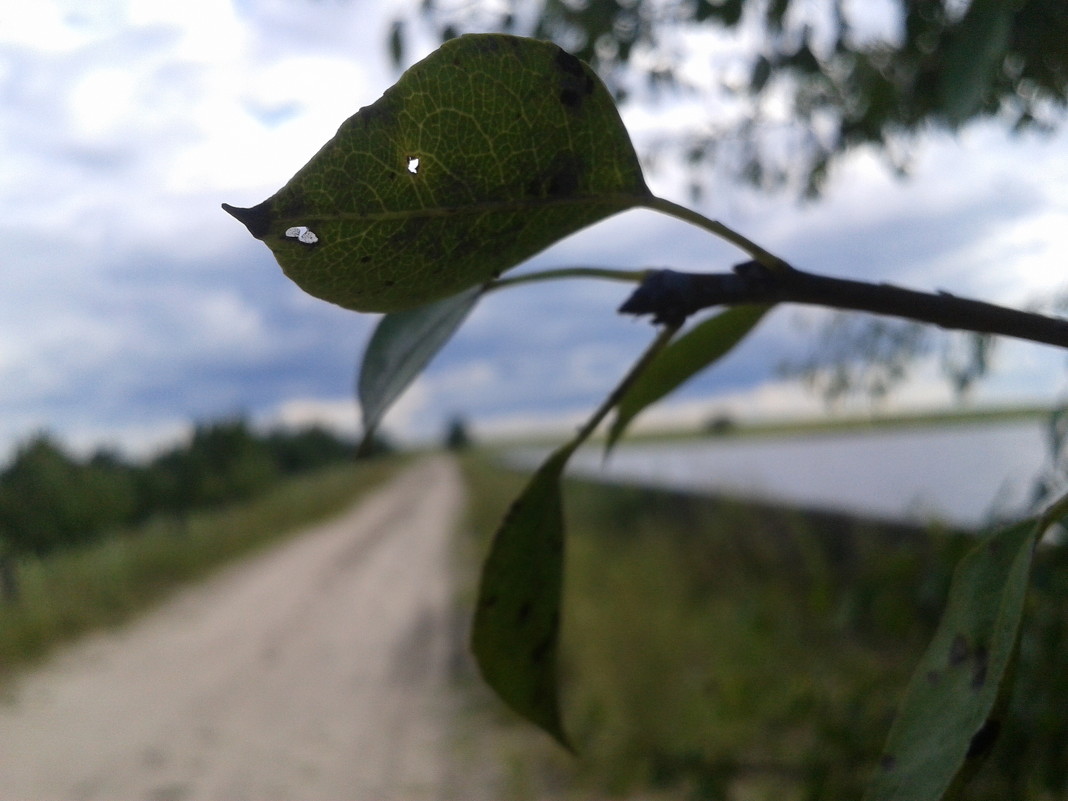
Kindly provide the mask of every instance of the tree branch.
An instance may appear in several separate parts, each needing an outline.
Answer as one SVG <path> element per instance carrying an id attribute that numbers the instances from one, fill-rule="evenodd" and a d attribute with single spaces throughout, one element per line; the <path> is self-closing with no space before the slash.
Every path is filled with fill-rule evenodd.
<path id="1" fill-rule="evenodd" d="M 937 325 L 943 328 L 1006 336 L 1068 348 L 1068 320 L 957 297 L 947 293 L 925 293 L 894 286 L 821 276 L 792 268 L 771 270 L 755 260 L 736 265 L 732 273 L 685 273 L 668 270 L 652 271 L 620 309 L 621 313 L 654 315 L 654 322 L 676 324 L 699 310 L 721 305 L 799 303 L 885 315 Z"/>

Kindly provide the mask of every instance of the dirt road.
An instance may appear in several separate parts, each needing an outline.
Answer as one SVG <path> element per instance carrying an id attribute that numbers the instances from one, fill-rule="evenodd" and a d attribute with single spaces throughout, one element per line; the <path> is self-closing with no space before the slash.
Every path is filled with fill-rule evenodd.
<path id="1" fill-rule="evenodd" d="M 79 642 L 17 683 L 11 697 L 0 701 L 0 797 L 3 801 L 104 800 L 172 801 L 391 800 L 417 801 L 448 798 L 445 726 L 449 703 L 446 672 L 450 649 L 449 535 L 461 506 L 461 483 L 454 463 L 438 457 L 419 463 L 346 515 L 194 587 L 127 628 Z"/>

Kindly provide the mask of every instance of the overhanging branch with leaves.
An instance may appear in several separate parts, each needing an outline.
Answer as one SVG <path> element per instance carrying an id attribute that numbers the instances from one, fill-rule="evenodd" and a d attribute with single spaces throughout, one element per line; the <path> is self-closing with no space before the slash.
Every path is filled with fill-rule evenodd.
<path id="1" fill-rule="evenodd" d="M 358 390 L 368 437 L 394 401 L 455 333 L 489 289 L 514 288 L 534 280 L 581 277 L 641 282 L 623 312 L 652 315 L 664 327 L 578 433 L 548 456 L 499 526 L 483 568 L 471 641 L 485 680 L 511 708 L 571 748 L 556 675 L 566 534 L 562 480 L 569 458 L 613 411 L 608 445 L 616 443 L 635 416 L 734 349 L 777 303 L 797 302 L 873 313 L 1068 347 L 1068 322 L 955 297 L 815 275 L 801 271 L 726 225 L 651 193 L 611 95 L 589 66 L 551 43 L 490 34 L 456 38 L 411 68 L 380 100 L 354 114 L 287 184 L 265 201 L 248 208 L 223 207 L 271 249 L 283 271 L 308 293 L 355 311 L 385 312 L 364 354 Z M 988 537 L 960 565 L 938 633 L 916 671 L 866 799 L 932 801 L 945 797 L 984 753 L 998 730 L 997 712 L 1007 695 L 1035 542 L 1065 511 L 1062 501 L 1046 516 L 1022 521 Z M 647 208 L 688 222 L 739 247 L 751 259 L 728 274 L 576 269 L 503 279 L 501 275 L 566 236 L 624 210 Z M 682 330 L 682 321 L 702 310 L 723 305 L 732 307 Z"/>

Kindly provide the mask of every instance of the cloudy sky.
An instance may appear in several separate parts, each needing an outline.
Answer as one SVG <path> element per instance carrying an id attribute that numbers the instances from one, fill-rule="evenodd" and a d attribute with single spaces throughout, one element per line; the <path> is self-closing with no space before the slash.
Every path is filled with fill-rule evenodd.
<path id="1" fill-rule="evenodd" d="M 353 430 L 357 417 L 352 398 L 355 364 L 375 321 L 308 297 L 283 277 L 269 251 L 219 208 L 221 202 L 251 206 L 276 191 L 355 110 L 374 101 L 396 78 L 383 47 L 397 3 L 323 2 L 300 0 L 191 0 L 179 4 L 148 0 L 44 1 L 0 8 L 0 418 L 0 457 L 36 431 L 47 430 L 81 450 L 105 443 L 142 454 L 187 432 L 190 422 L 241 413 L 262 422 L 326 420 Z M 955 138 L 933 137 L 918 148 L 910 181 L 895 180 L 873 157 L 861 153 L 839 169 L 822 203 L 806 205 L 725 185 L 706 192 L 701 207 L 804 269 L 951 291 L 1007 304 L 1029 301 L 1062 286 L 1068 229 L 1068 137 L 1009 139 L 992 127 L 976 127 Z M 628 289 L 612 284 L 569 282 L 499 293 L 484 301 L 456 339 L 401 402 L 386 427 L 401 437 L 436 435 L 451 414 L 463 414 L 487 431 L 566 417 L 587 410 L 607 391 L 652 334 L 648 324 L 613 314 Z M 781 414 L 821 408 L 812 398 L 776 377 L 783 355 L 803 353 L 814 315 L 782 308 L 737 352 L 667 408 L 677 419 L 725 407 L 740 413 Z M 538 257 L 539 267 L 578 264 L 725 269 L 740 255 L 677 221 L 631 211 L 571 238 Z M 983 386 L 977 401 L 1049 400 L 1060 396 L 1067 374 L 1063 357 L 1048 348 L 1004 347 L 999 372 Z M 950 399 L 944 382 L 928 370 L 902 394 L 902 402 L 937 403 Z M 686 203 L 685 178 L 669 169 L 649 175 L 655 192 Z M 624 113 L 636 137 L 665 110 L 635 108 Z"/>

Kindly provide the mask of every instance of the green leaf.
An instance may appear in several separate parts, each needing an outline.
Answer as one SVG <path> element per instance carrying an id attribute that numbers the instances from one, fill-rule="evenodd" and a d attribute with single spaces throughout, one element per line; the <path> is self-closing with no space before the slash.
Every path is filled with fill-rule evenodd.
<path id="1" fill-rule="evenodd" d="M 362 359 L 358 383 L 358 396 L 361 407 L 365 440 L 371 437 L 388 409 L 447 342 L 471 312 L 482 292 L 482 287 L 475 287 L 451 297 L 409 310 L 387 314 L 380 320 L 369 342 Z"/>
<path id="2" fill-rule="evenodd" d="M 984 540 L 963 558 L 954 573 L 947 606 L 933 639 L 912 677 L 884 749 L 879 768 L 865 796 L 866 801 L 934 801 L 941 798 L 990 749 L 1001 725 L 996 710 L 1015 654 L 1034 547 L 1043 528 L 1030 519 L 1003 530 Z"/>
<path id="3" fill-rule="evenodd" d="M 746 305 L 730 308 L 699 324 L 660 351 L 633 383 L 619 402 L 608 438 L 608 448 L 612 447 L 622 435 L 631 421 L 645 408 L 671 392 L 728 353 L 754 328 L 768 310 L 767 306 Z"/>
<path id="4" fill-rule="evenodd" d="M 286 275 L 312 295 L 358 311 L 394 311 L 425 304 L 488 281 L 569 234 L 613 214 L 647 202 L 650 197 L 636 155 L 610 95 L 590 67 L 551 43 L 504 35 L 466 35 L 447 43 L 408 70 L 377 102 L 358 111 L 282 189 L 263 203 L 248 209 L 223 207 L 270 247 Z"/>
<path id="5" fill-rule="evenodd" d="M 613 405 L 613 400 L 663 348 L 677 329 L 668 327 L 661 331 L 621 382 L 570 441 L 553 452 L 540 467 L 512 507 L 496 533 L 483 568 L 472 636 L 472 647 L 486 682 L 518 713 L 545 730 L 567 749 L 573 750 L 561 723 L 556 673 L 564 560 L 564 523 L 560 482 L 569 458 L 596 429 Z"/>
<path id="6" fill-rule="evenodd" d="M 557 451 L 542 465 L 513 504 L 495 536 L 483 568 L 473 627 L 472 648 L 485 680 L 512 709 L 553 736 L 564 748 L 572 749 L 560 718 L 556 670 L 564 562 L 564 526 L 560 479 L 568 459 L 578 445 L 577 439 Z"/>

